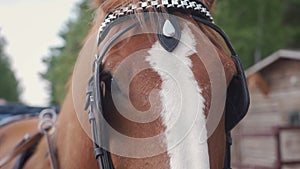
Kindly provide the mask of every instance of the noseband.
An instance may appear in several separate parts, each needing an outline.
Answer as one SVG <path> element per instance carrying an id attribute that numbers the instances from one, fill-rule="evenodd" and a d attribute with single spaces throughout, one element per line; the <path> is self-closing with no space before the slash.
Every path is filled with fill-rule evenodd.
<path id="1" fill-rule="evenodd" d="M 191 0 L 149 0 L 135 4 L 130 4 L 125 7 L 121 7 L 112 12 L 107 15 L 99 29 L 97 40 L 97 47 L 101 44 L 103 46 L 96 58 L 93 65 L 93 76 L 89 79 L 86 92 L 87 98 L 85 106 L 85 110 L 89 109 L 89 119 L 91 127 L 95 156 L 98 162 L 100 169 L 113 169 L 110 153 L 101 147 L 106 141 L 103 136 L 105 129 L 103 125 L 96 123 L 97 118 L 102 118 L 103 109 L 102 108 L 102 89 L 100 83 L 103 57 L 112 46 L 122 35 L 136 27 L 141 23 L 135 18 L 134 13 L 143 13 L 147 20 L 147 14 L 153 9 L 160 13 L 174 14 L 175 12 L 179 12 L 190 17 L 194 20 L 207 26 L 219 33 L 224 40 L 231 53 L 231 57 L 236 65 L 237 72 L 234 76 L 227 90 L 227 94 L 225 112 L 225 131 L 227 136 L 226 143 L 226 154 L 224 166 L 224 169 L 230 169 L 230 149 L 231 141 L 230 130 L 246 115 L 249 105 L 249 97 L 247 85 L 242 65 L 226 34 L 218 26 L 214 24 L 213 19 L 207 7 L 202 2 Z M 161 44 L 166 50 L 170 52 L 175 48 L 178 43 L 178 37 L 180 37 L 180 30 L 179 33 L 175 22 L 171 20 L 166 20 L 162 26 L 163 31 L 157 35 Z M 102 44 L 104 39 L 112 27 L 128 20 L 130 18 L 135 19 L 135 21 L 122 29 L 111 37 L 105 44 Z"/>

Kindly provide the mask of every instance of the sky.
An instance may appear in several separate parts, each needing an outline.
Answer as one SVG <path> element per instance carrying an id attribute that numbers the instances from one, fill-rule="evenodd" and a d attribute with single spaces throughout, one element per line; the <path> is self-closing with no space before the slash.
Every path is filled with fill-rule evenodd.
<path id="1" fill-rule="evenodd" d="M 49 99 L 49 84 L 41 78 L 39 74 L 46 71 L 46 65 L 41 62 L 43 58 L 49 55 L 50 47 L 60 46 L 64 42 L 59 38 L 58 33 L 65 28 L 64 27 L 67 21 L 75 17 L 75 4 L 82 0 L 0 0 L 0 36 L 5 38 L 7 42 L 5 50 L 11 61 L 13 69 L 20 83 L 20 87 L 22 91 L 21 99 L 25 104 L 33 106 L 47 106 Z"/>

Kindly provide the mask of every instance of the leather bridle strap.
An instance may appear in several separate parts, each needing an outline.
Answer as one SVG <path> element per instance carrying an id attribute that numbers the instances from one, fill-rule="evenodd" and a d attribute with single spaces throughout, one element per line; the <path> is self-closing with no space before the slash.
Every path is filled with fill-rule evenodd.
<path id="1" fill-rule="evenodd" d="M 29 149 L 33 147 L 37 144 L 39 143 L 43 136 L 45 136 L 46 137 L 47 147 L 50 163 L 52 169 L 59 169 L 59 166 L 58 161 L 55 155 L 56 154 L 54 146 L 51 145 L 51 139 L 50 141 L 51 133 L 55 131 L 54 125 L 57 117 L 55 110 L 51 109 L 43 109 L 40 113 L 39 118 L 38 131 L 31 136 L 27 134 L 24 137 L 14 148 L 8 155 L 4 156 L 4 158 L 0 159 L 0 168 L 2 168 L 16 157 L 24 152 Z"/>
<path id="2" fill-rule="evenodd" d="M 238 62 L 240 62 L 240 60 L 235 51 L 229 39 L 222 29 L 221 29 L 215 24 L 199 17 L 197 16 L 192 15 L 193 19 L 211 28 L 215 31 L 222 37 L 231 53 L 231 56 L 235 63 Z M 231 151 L 232 139 L 230 129 L 228 132 L 225 128 L 226 138 L 226 145 L 225 156 L 224 165 L 223 169 L 231 169 Z M 237 67 L 237 73 L 239 74 L 243 74 L 243 72 L 240 72 L 241 68 Z M 234 64 L 237 65 L 241 65 L 239 64 Z"/>
<path id="3" fill-rule="evenodd" d="M 11 152 L 9 152 L 9 154 L 3 157 L 0 161 L 0 168 L 4 167 L 7 164 L 17 156 L 19 155 L 38 142 L 43 136 L 44 135 L 40 132 L 36 132 L 36 133 L 31 136 L 32 137 L 25 136 Z"/>
<path id="4" fill-rule="evenodd" d="M 223 169 L 231 169 L 231 151 L 232 139 L 231 134 L 230 132 L 226 132 L 226 147 L 224 165 Z"/>
<path id="5" fill-rule="evenodd" d="M 96 158 L 100 169 L 103 169 L 110 168 L 111 163 L 110 163 L 108 154 L 103 148 L 98 146 L 98 144 L 93 141 L 94 151 L 95 158 Z M 96 124 L 94 115 L 92 111 L 89 111 L 89 121 L 91 126 L 92 136 L 93 140 L 96 140 L 96 132 L 97 134 L 96 128 Z"/>
<path id="6" fill-rule="evenodd" d="M 100 125 L 100 129 L 97 128 L 96 121 L 94 116 L 94 112 L 95 113 L 103 114 L 102 105 L 102 101 L 101 86 L 98 84 L 101 80 L 101 73 L 98 73 L 101 71 L 102 61 L 104 56 L 117 39 L 127 32 L 133 28 L 138 25 L 139 21 L 137 21 L 122 29 L 118 32 L 110 39 L 106 43 L 103 47 L 100 53 L 97 57 L 93 66 L 93 76 L 89 79 L 86 95 L 87 93 L 87 102 L 85 108 L 90 107 L 89 116 L 91 126 L 94 148 L 95 156 L 98 162 L 100 169 L 114 169 L 110 157 L 110 153 L 102 148 L 103 140 L 99 135 L 103 134 L 103 131 L 104 127 Z M 217 32 L 224 40 L 231 53 L 231 57 L 235 60 L 239 59 L 228 38 L 224 32 L 216 25 L 210 20 L 200 17 L 196 15 L 190 15 L 194 20 L 203 24 L 211 28 Z M 226 156 L 224 164 L 224 169 L 230 169 L 230 147 L 231 143 L 230 130 L 226 134 Z M 101 33 L 97 39 L 99 40 L 97 44 L 98 46 L 103 40 L 106 36 L 110 29 L 104 29 Z M 122 18 L 116 19 L 107 27 L 111 28 L 119 22 L 123 22 L 127 19 L 123 19 L 127 16 L 123 16 Z"/>
<path id="7" fill-rule="evenodd" d="M 128 26 L 122 29 L 111 37 L 111 39 L 109 39 L 103 47 L 95 62 L 95 64 L 100 65 L 102 64 L 102 61 L 104 56 L 110 48 L 114 43 L 117 40 L 125 33 L 127 32 L 138 25 L 139 25 L 139 21 L 136 21 L 134 22 Z M 124 21 L 123 19 L 122 22 Z M 124 18 L 126 18 L 125 16 Z"/>
<path id="8" fill-rule="evenodd" d="M 45 134 L 47 142 L 47 147 L 49 155 L 50 164 L 52 169 L 58 169 L 59 167 L 57 159 L 55 156 L 55 153 L 53 147 L 50 143 L 50 136 L 48 132 L 49 131 L 45 132 L 38 131 L 30 137 L 26 136 L 25 136 L 23 140 L 20 141 L 20 142 L 8 155 L 4 156 L 4 158 L 0 160 L 0 168 L 4 167 L 7 164 L 11 161 L 16 157 L 24 152 L 28 149 L 32 147 L 40 141 Z M 47 130 L 49 130 L 48 128 Z"/>
<path id="9" fill-rule="evenodd" d="M 231 55 L 232 56 L 237 56 L 237 55 L 228 37 L 222 29 L 220 28 L 215 24 L 200 17 L 195 15 L 192 15 L 192 18 L 197 21 L 211 28 L 215 31 L 220 35 L 221 35 L 221 36 L 225 42 L 227 47 L 229 48 Z"/>
<path id="10" fill-rule="evenodd" d="M 51 109 L 45 109 L 41 111 L 39 115 L 39 123 L 38 128 L 41 133 L 46 137 L 46 140 L 48 155 L 50 163 L 51 169 L 59 169 L 59 163 L 56 154 L 56 149 L 51 140 L 51 135 L 52 137 L 55 133 L 55 125 L 54 127 L 57 118 L 57 114 L 56 114 L 55 110 Z"/>
<path id="11" fill-rule="evenodd" d="M 96 158 L 100 169 L 112 169 L 114 168 L 111 161 L 110 153 L 102 148 L 103 140 L 99 135 L 104 133 L 104 126 L 102 126 L 98 129 L 95 118 L 94 113 L 102 114 L 103 110 L 102 109 L 102 98 L 101 88 L 99 84 L 101 80 L 100 73 L 96 73 L 101 71 L 101 67 L 104 56 L 113 44 L 124 34 L 135 27 L 139 25 L 139 21 L 135 21 L 130 24 L 112 36 L 106 43 L 97 57 L 94 63 L 93 72 L 94 72 L 93 76 L 89 80 L 88 85 L 86 93 L 87 97 L 87 101 L 85 106 L 85 110 L 90 107 L 88 114 L 89 116 L 89 120 L 91 127 L 95 158 Z M 126 21 L 126 17 L 123 17 L 122 20 L 116 20 L 116 23 L 120 23 Z M 103 38 L 109 31 L 102 33 Z M 102 42 L 103 39 L 100 38 Z"/>
<path id="12" fill-rule="evenodd" d="M 56 150 L 54 146 L 51 142 L 51 133 L 50 135 L 51 129 L 46 130 L 48 131 L 44 131 L 44 134 L 46 138 L 47 146 L 48 154 L 51 167 L 51 169 L 59 169 L 59 165 L 58 160 L 56 156 Z"/>

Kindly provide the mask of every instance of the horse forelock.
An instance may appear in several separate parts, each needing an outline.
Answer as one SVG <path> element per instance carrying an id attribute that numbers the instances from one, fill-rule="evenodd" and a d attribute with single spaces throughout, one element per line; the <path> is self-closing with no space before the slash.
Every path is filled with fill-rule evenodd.
<path id="1" fill-rule="evenodd" d="M 121 6 L 125 6 L 129 4 L 135 4 L 141 1 L 139 0 L 94 0 L 93 3 L 93 7 L 97 9 L 97 12 L 94 19 L 94 23 L 92 28 L 91 31 L 92 32 L 96 31 L 98 29 L 107 13 L 111 12 L 112 11 Z M 210 10 L 213 10 L 215 3 L 216 0 L 200 0 L 203 4 L 207 6 Z M 144 20 L 140 19 L 141 22 L 143 27 L 147 28 L 147 26 L 151 26 L 156 24 L 155 23 L 149 24 L 151 25 L 143 25 L 143 21 Z M 138 18 L 140 18 L 139 16 Z M 155 12 L 155 9 L 154 10 Z"/>
<path id="2" fill-rule="evenodd" d="M 105 17 L 107 13 L 121 6 L 125 6 L 125 5 L 138 3 L 141 0 L 94 0 L 93 3 L 94 3 L 94 7 L 97 8 L 97 11 L 94 18 L 93 25 L 86 39 L 91 36 L 94 32 L 97 32 Z M 226 67 L 231 68 L 233 69 L 229 71 L 233 74 L 236 72 L 235 68 L 236 67 L 232 65 L 231 59 L 226 59 L 227 56 L 230 56 L 230 53 L 224 41 L 220 35 L 213 30 L 204 26 L 200 24 L 198 24 L 199 26 L 202 30 L 215 46 L 217 50 L 220 55 L 220 57 L 224 57 L 226 61 L 224 62 L 225 66 L 227 64 L 231 65 Z M 150 16 L 150 23 L 146 24 L 141 16 L 136 17 L 140 20 L 140 23 L 143 29 L 146 29 L 150 27 L 154 27 L 157 24 L 154 19 L 153 21 Z M 211 10 L 213 10 L 216 0 L 200 0 Z M 184 15 L 180 15 L 182 16 L 186 19 L 192 19 L 184 16 Z M 152 12 L 155 12 L 155 8 L 154 11 Z"/>
<path id="3" fill-rule="evenodd" d="M 114 7 L 119 4 L 126 3 L 124 4 L 129 3 L 134 3 L 139 1 L 137 0 L 94 0 L 93 3 L 95 7 L 99 7 L 99 6 L 103 5 L 104 10 L 105 9 L 108 9 L 112 7 Z M 214 7 L 215 3 L 216 0 L 201 0 L 201 2 L 202 2 L 210 9 L 212 9 Z"/>

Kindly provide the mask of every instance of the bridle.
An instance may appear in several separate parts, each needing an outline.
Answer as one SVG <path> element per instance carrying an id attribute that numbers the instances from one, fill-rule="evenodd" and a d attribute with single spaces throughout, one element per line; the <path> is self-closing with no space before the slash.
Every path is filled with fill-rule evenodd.
<path id="1" fill-rule="evenodd" d="M 112 169 L 114 168 L 112 163 L 110 153 L 101 147 L 106 141 L 103 136 L 105 132 L 105 126 L 96 123 L 97 118 L 102 118 L 103 109 L 102 108 L 102 102 L 103 90 L 100 84 L 103 58 L 106 53 L 119 38 L 127 32 L 140 25 L 140 22 L 133 17 L 136 15 L 130 15 L 138 12 L 143 13 L 146 19 L 150 8 L 162 13 L 163 13 L 161 9 L 164 8 L 166 13 L 171 14 L 175 12 L 179 12 L 185 15 L 191 16 L 192 19 L 209 27 L 218 33 L 224 40 L 231 53 L 231 56 L 236 65 L 237 73 L 234 77 L 227 91 L 231 97 L 226 99 L 225 121 L 226 142 L 226 155 L 224 165 L 224 169 L 230 169 L 230 150 L 231 140 L 230 131 L 245 115 L 249 106 L 249 98 L 247 86 L 243 68 L 239 59 L 227 36 L 218 26 L 214 24 L 213 19 L 207 7 L 202 2 L 191 0 L 149 0 L 135 4 L 130 4 L 124 7 L 121 7 L 112 12 L 107 15 L 99 29 L 97 40 L 97 46 L 101 45 L 103 46 L 99 54 L 97 55 L 93 65 L 93 72 L 92 76 L 89 80 L 87 85 L 85 110 L 89 109 L 88 113 L 91 129 L 95 155 L 100 169 Z M 128 20 L 128 18 L 135 19 L 136 20 L 120 30 L 107 41 L 102 45 L 104 39 L 112 27 Z M 230 116 L 237 115 L 239 116 L 232 120 Z M 167 50 L 173 50 L 167 46 L 163 46 Z M 235 91 L 236 89 L 241 91 Z M 233 93 L 239 93 L 237 94 L 231 94 Z"/>
<path id="2" fill-rule="evenodd" d="M 94 149 L 94 154 L 97 160 L 100 169 L 113 169 L 114 167 L 111 158 L 110 153 L 103 148 L 103 144 L 107 144 L 104 135 L 106 131 L 105 126 L 101 123 L 95 122 L 102 118 L 103 111 L 102 106 L 103 88 L 100 84 L 103 58 L 112 45 L 123 35 L 127 32 L 140 25 L 139 21 L 135 17 L 137 15 L 130 15 L 138 12 L 143 13 L 145 19 L 147 19 L 149 10 L 155 8 L 157 12 L 162 13 L 173 14 L 177 12 L 190 16 L 192 19 L 209 27 L 218 33 L 223 39 L 231 53 L 231 57 L 235 64 L 237 72 L 233 77 L 227 89 L 226 105 L 225 112 L 226 153 L 224 164 L 224 169 L 231 169 L 230 164 L 230 147 L 232 142 L 230 132 L 242 119 L 246 114 L 248 110 L 250 101 L 247 84 L 242 65 L 226 34 L 220 28 L 214 24 L 213 20 L 207 7 L 198 1 L 190 0 L 149 0 L 135 4 L 131 4 L 125 7 L 121 7 L 114 11 L 108 14 L 99 29 L 97 40 L 97 46 L 104 43 L 104 39 L 112 27 L 133 18 L 134 21 L 120 30 L 109 39 L 103 46 L 96 58 L 93 65 L 93 75 L 89 80 L 87 85 L 85 110 L 89 109 L 88 113 L 91 130 Z M 50 124 L 40 128 L 36 134 L 27 137 L 27 134 L 21 141 L 10 153 L 0 160 L 0 167 L 4 166 L 18 155 L 21 155 L 22 158 L 16 162 L 17 168 L 23 168 L 24 164 L 31 154 L 27 155 L 27 152 L 32 152 L 43 136 L 46 136 L 51 168 L 59 168 L 58 160 L 55 155 L 56 154 L 51 145 L 49 140 L 50 136 L 50 132 L 55 122 L 53 120 L 54 115 L 52 111 L 47 111 L 46 116 L 42 113 L 41 124 Z M 163 32 L 158 34 L 158 38 L 165 50 L 170 52 L 175 48 L 178 43 L 178 37 L 180 37 L 180 33 L 175 31 L 174 34 L 175 38 L 169 36 Z M 161 12 L 163 7 L 166 12 Z"/>

